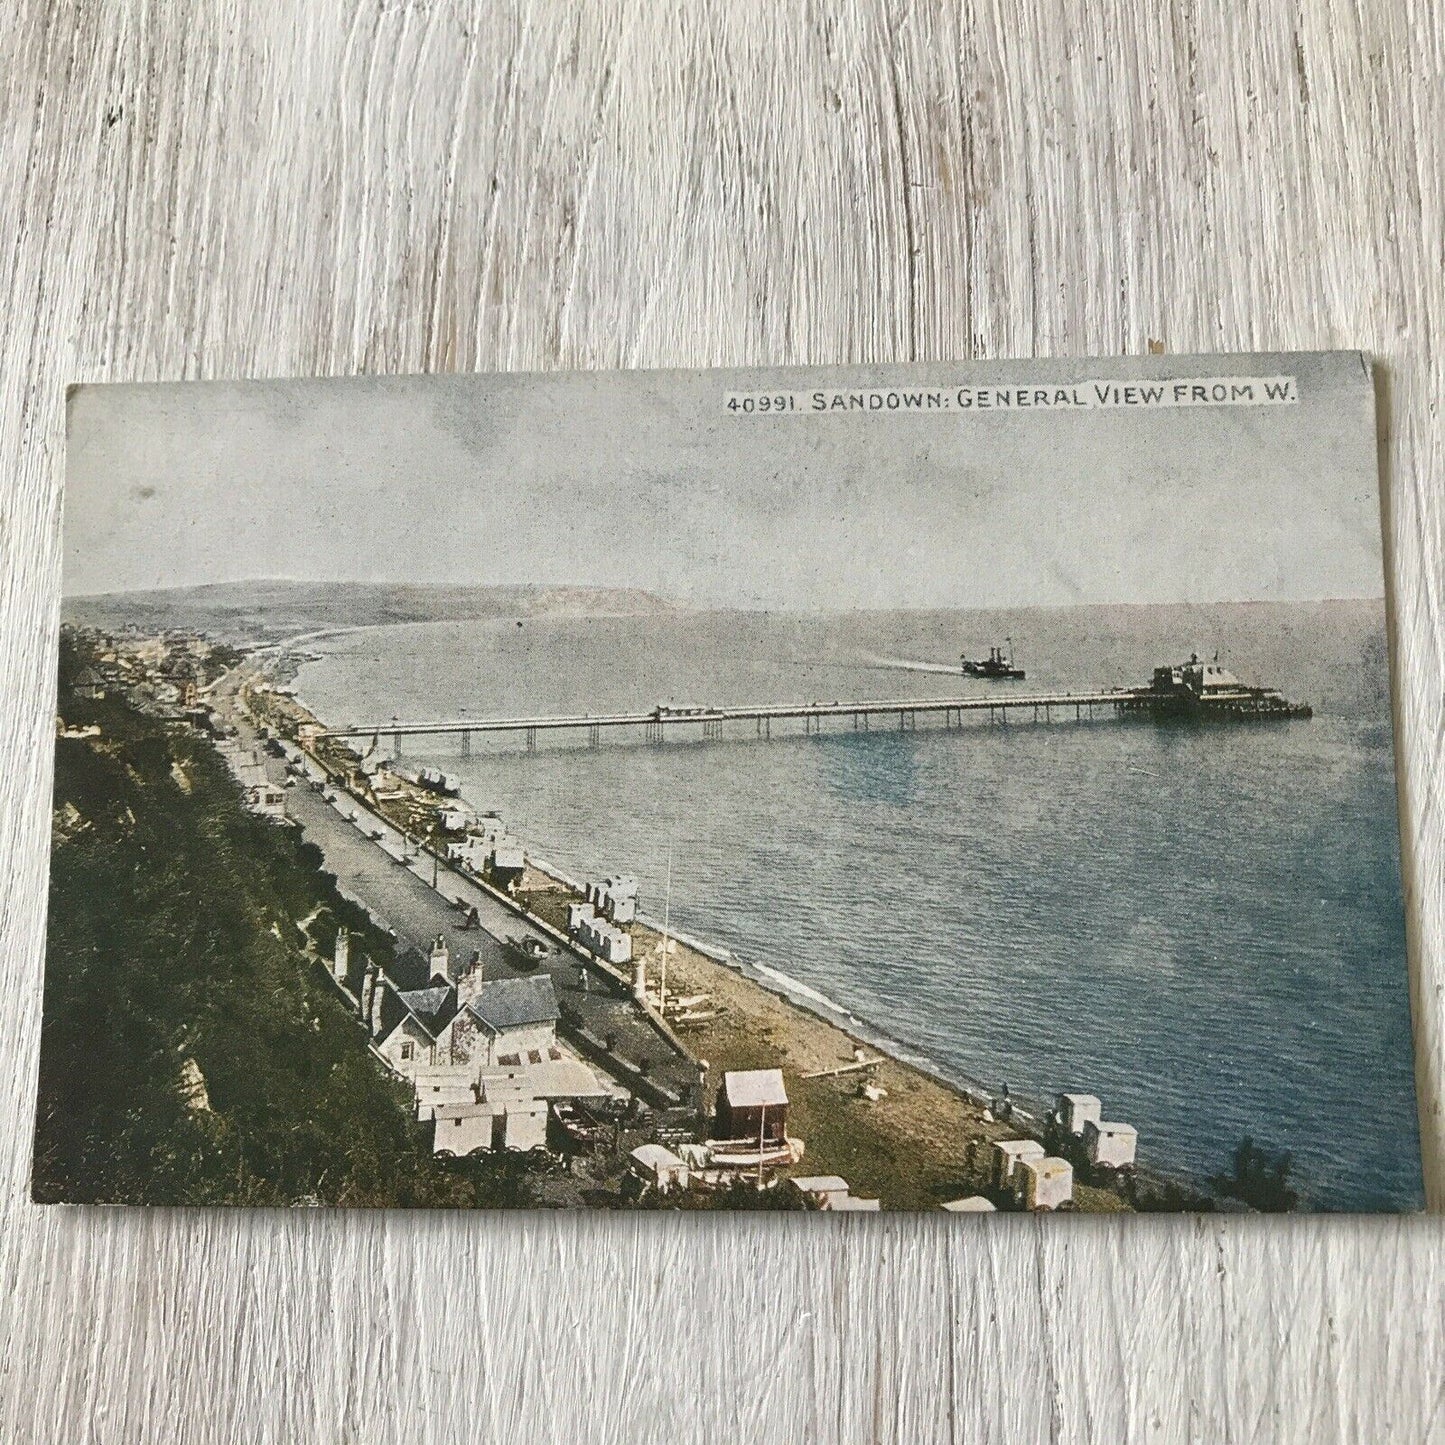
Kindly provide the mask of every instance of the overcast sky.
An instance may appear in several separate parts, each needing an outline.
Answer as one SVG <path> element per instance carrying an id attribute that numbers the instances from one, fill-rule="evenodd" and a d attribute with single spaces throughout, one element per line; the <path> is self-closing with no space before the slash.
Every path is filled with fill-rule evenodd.
<path id="1" fill-rule="evenodd" d="M 1265 358 L 1134 358 L 1081 362 L 957 364 L 781 373 L 615 373 L 84 387 L 72 392 L 65 513 L 65 591 L 71 594 L 256 579 L 636 585 L 694 605 L 816 609 L 1381 597 L 1383 593 L 1372 387 L 1357 353 Z M 1278 407 L 739 417 L 724 408 L 729 391 L 970 385 L 1232 375 L 1296 375 L 1301 403 Z"/>

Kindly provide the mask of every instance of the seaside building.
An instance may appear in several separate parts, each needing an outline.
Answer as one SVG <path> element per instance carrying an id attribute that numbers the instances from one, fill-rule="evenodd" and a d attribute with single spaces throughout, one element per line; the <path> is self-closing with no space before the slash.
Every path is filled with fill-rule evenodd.
<path id="1" fill-rule="evenodd" d="M 519 886 L 524 875 L 526 866 L 525 852 L 521 844 L 513 839 L 504 837 L 496 840 L 492 845 L 485 872 L 490 882 L 496 887 L 509 891 Z"/>
<path id="2" fill-rule="evenodd" d="M 414 1082 L 417 1119 L 434 1122 L 433 1147 L 437 1154 L 461 1157 L 479 1150 L 525 1151 L 546 1147 L 549 1106 L 554 1103 L 607 1096 L 608 1091 L 591 1069 L 577 1059 L 559 1058 L 511 1069 L 467 1066 L 425 1071 Z"/>
<path id="3" fill-rule="evenodd" d="M 1068 1132 L 1076 1136 L 1083 1136 L 1086 1122 L 1098 1122 L 1102 1114 L 1101 1101 L 1095 1096 L 1084 1094 L 1065 1093 L 1059 1095 L 1056 1102 L 1056 1115 L 1061 1126 Z"/>
<path id="4" fill-rule="evenodd" d="M 874 1212 L 880 1209 L 880 1200 L 852 1196 L 848 1182 L 839 1176 L 821 1176 L 794 1177 L 789 1181 L 791 1185 L 824 1212 Z"/>
<path id="5" fill-rule="evenodd" d="M 614 964 L 624 964 L 632 960 L 632 936 L 597 914 L 595 902 L 573 902 L 568 905 L 568 933 L 571 938 L 599 958 Z"/>
<path id="6" fill-rule="evenodd" d="M 448 983 L 417 990 L 395 991 L 383 974 L 380 990 L 384 998 L 381 1033 L 373 1040 L 375 1048 L 397 1073 L 410 1078 L 420 1067 L 445 1061 L 451 1051 L 450 1028 L 457 1014 L 456 988 Z"/>
<path id="7" fill-rule="evenodd" d="M 1137 1149 L 1137 1129 L 1126 1123 L 1089 1120 L 1085 1123 L 1083 1134 L 1085 1148 L 1090 1164 L 1116 1169 L 1130 1168 L 1135 1164 Z"/>
<path id="8" fill-rule="evenodd" d="M 1022 1207 L 1031 1211 L 1055 1210 L 1073 1200 L 1073 1170 L 1067 1160 L 1051 1156 L 1020 1160 L 1015 1171 L 1015 1197 Z"/>
<path id="9" fill-rule="evenodd" d="M 586 898 L 596 911 L 613 924 L 621 924 L 635 921 L 637 915 L 638 897 L 638 884 L 635 877 L 620 875 L 588 884 L 585 891 Z"/>
<path id="10" fill-rule="evenodd" d="M 524 1062 L 536 1064 L 551 1056 L 555 1045 L 555 1031 L 560 1012 L 551 975 L 543 973 L 527 977 L 484 981 L 462 1008 L 453 1032 L 454 1052 L 484 1065 L 518 1065 Z"/>
<path id="11" fill-rule="evenodd" d="M 436 1109 L 441 1106 L 477 1102 L 476 1071 L 468 1064 L 443 1064 L 432 1066 L 423 1066 L 416 1070 L 412 1078 L 416 1116 L 421 1123 L 434 1119 Z"/>
<path id="12" fill-rule="evenodd" d="M 786 1139 L 788 1100 L 781 1071 L 777 1069 L 726 1072 L 717 1100 L 716 1113 L 716 1137 L 782 1145 Z"/>
<path id="13" fill-rule="evenodd" d="M 493 1108 L 472 1098 L 466 1101 L 439 1103 L 430 1116 L 433 1122 L 433 1151 L 436 1156 L 462 1158 L 479 1151 L 489 1151 L 498 1146 L 496 1139 L 497 1117 Z M 500 1147 L 505 1147 L 505 1116 L 502 1117 L 503 1136 Z"/>
<path id="14" fill-rule="evenodd" d="M 680 1157 L 661 1144 L 648 1143 L 632 1150 L 629 1157 L 629 1171 L 635 1179 L 644 1185 L 658 1189 L 662 1193 L 667 1193 L 676 1188 L 687 1188 L 690 1177 L 689 1168 Z"/>
<path id="15" fill-rule="evenodd" d="M 1046 1154 L 1043 1145 L 1034 1139 L 1011 1139 L 996 1142 L 993 1146 L 993 1180 L 996 1187 L 1001 1188 L 1011 1187 L 1018 1165 L 1024 1162 L 1041 1160 Z"/>
<path id="16" fill-rule="evenodd" d="M 72 693 L 79 698 L 89 700 L 103 700 L 106 694 L 106 686 L 104 678 L 92 667 L 87 666 L 80 671 L 72 685 Z"/>
<path id="17" fill-rule="evenodd" d="M 260 754 L 254 749 L 223 745 L 220 749 L 221 754 L 241 788 L 243 805 L 251 812 L 277 820 L 286 819 L 284 788 L 270 780 Z"/>
<path id="18" fill-rule="evenodd" d="M 847 1197 L 849 1193 L 849 1186 L 846 1180 L 839 1176 L 799 1176 L 791 1178 L 788 1183 L 824 1211 L 830 1209 L 835 1201 Z"/>

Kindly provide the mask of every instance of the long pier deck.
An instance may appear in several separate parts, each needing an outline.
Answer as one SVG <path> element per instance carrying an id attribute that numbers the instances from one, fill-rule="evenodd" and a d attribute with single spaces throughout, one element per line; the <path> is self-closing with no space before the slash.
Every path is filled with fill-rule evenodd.
<path id="1" fill-rule="evenodd" d="M 604 729 L 645 728 L 650 739 L 661 741 L 669 729 L 700 728 L 704 738 L 720 738 L 727 723 L 753 721 L 758 736 L 769 737 L 773 721 L 803 720 L 805 732 L 816 731 L 824 719 L 851 719 L 855 729 L 866 730 L 874 719 L 896 719 L 899 730 L 913 729 L 919 716 L 941 718 L 946 727 L 962 723 L 964 714 L 986 713 L 991 721 L 1008 722 L 1010 714 L 1032 713 L 1034 720 L 1051 721 L 1056 711 L 1080 721 L 1102 709 L 1121 716 L 1129 704 L 1128 693 L 1101 691 L 1088 693 L 1056 693 L 934 698 L 883 699 L 692 708 L 659 708 L 646 712 L 591 715 L 531 716 L 357 723 L 318 730 L 315 737 L 342 739 L 391 737 L 399 744 L 403 738 L 460 736 L 465 744 L 474 735 L 522 733 L 531 747 L 540 733 L 568 730 L 586 731 L 594 744 Z"/>

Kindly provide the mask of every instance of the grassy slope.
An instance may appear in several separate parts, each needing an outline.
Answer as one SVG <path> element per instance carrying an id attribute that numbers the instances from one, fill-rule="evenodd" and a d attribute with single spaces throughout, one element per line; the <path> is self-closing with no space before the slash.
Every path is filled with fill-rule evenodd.
<path id="1" fill-rule="evenodd" d="M 240 808 L 237 787 L 209 743 L 108 702 L 85 704 L 66 694 L 70 658 L 62 667 L 62 704 L 67 723 L 100 722 L 102 738 L 58 742 L 49 934 L 33 1189 L 37 1201 L 465 1206 L 527 1202 L 520 1161 L 479 1159 L 445 1167 L 431 1158 L 425 1132 L 410 1119 L 406 1091 L 382 1073 L 318 965 L 306 957 L 299 922 L 318 913 L 313 929 L 323 934 L 343 918 L 380 957 L 385 943 L 318 868 L 319 854 L 290 830 L 253 818 Z M 191 1108 L 181 1079 L 186 1060 L 193 1059 L 204 1077 L 210 1110 Z"/>

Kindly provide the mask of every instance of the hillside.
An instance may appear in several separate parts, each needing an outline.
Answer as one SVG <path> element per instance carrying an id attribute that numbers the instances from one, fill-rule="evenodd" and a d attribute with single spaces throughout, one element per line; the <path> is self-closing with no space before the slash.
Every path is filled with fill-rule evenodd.
<path id="1" fill-rule="evenodd" d="M 201 631 L 236 642 L 272 642 L 323 629 L 418 622 L 560 617 L 649 615 L 676 612 L 678 606 L 641 589 L 530 585 L 421 585 L 352 582 L 326 583 L 273 580 L 258 580 L 193 587 L 66 597 L 63 606 L 64 620 L 116 631 L 130 623 L 149 633 L 174 628 Z"/>

